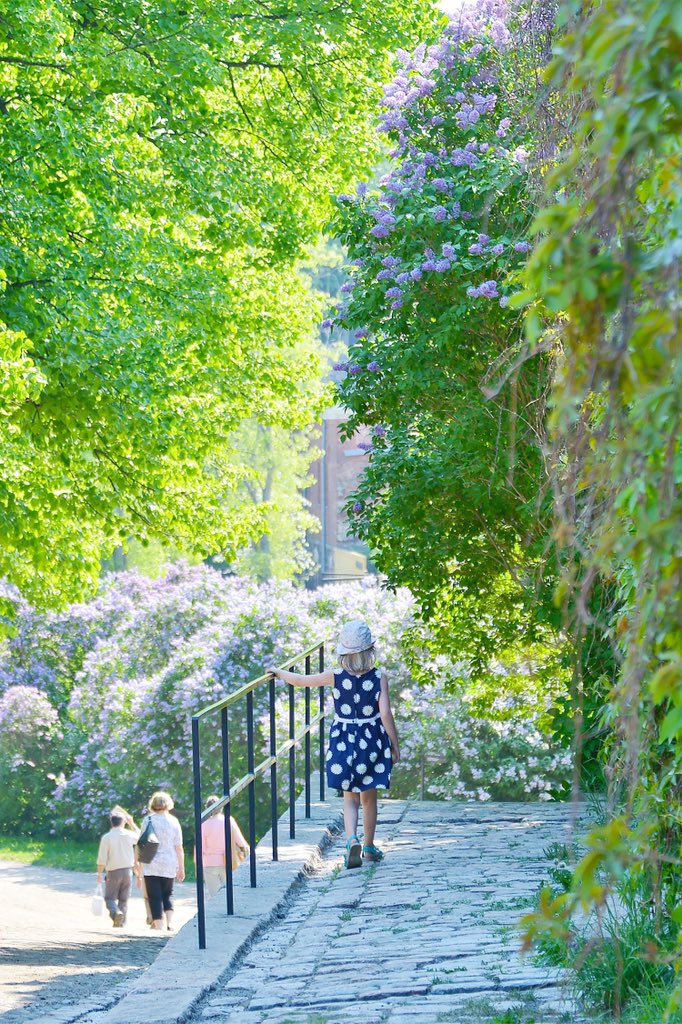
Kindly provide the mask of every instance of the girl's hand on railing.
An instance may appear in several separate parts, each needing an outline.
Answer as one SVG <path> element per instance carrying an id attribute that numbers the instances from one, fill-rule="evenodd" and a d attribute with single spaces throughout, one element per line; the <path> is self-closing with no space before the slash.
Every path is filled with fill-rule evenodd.
<path id="1" fill-rule="evenodd" d="M 281 677 L 277 668 L 273 667 L 270 667 L 266 669 L 267 673 L 274 676 L 276 678 L 281 678 Z"/>

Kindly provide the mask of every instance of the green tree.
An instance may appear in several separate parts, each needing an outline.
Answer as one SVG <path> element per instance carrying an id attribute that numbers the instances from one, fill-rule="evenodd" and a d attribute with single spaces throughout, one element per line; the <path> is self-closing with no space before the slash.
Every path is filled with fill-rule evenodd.
<path id="1" fill-rule="evenodd" d="M 0 161 L 3 167 L 0 218 L 0 389 L 4 426 L 0 448 L 0 570 L 35 598 L 51 601 L 83 591 L 98 571 L 100 553 L 131 535 L 174 541 L 201 552 L 239 548 L 263 526 L 261 512 L 226 501 L 239 481 L 230 438 L 246 416 L 298 428 L 307 422 L 307 384 L 316 372 L 309 360 L 297 364 L 289 349 L 311 327 L 308 291 L 291 270 L 303 243 L 316 236 L 330 191 L 345 182 L 352 168 L 370 165 L 377 148 L 364 115 L 386 70 L 389 48 L 413 37 L 432 17 L 430 3 L 309 2 L 202 4 L 163 0 L 142 6 L 125 0 L 94 5 L 82 0 L 47 6 L 39 0 L 4 4 L 0 24 Z"/>
<path id="2" fill-rule="evenodd" d="M 238 431 L 237 450 L 248 470 L 239 489 L 253 505 L 264 510 L 264 532 L 247 548 L 239 552 L 233 565 L 239 573 L 262 581 L 273 578 L 288 579 L 307 576 L 314 568 L 314 562 L 307 544 L 307 531 L 319 529 L 319 523 L 309 511 L 309 504 L 303 492 L 312 482 L 309 470 L 312 461 L 319 456 L 311 430 L 291 431 L 276 425 L 265 426 L 257 422 L 250 421 L 243 424 Z"/>
<path id="3" fill-rule="evenodd" d="M 532 46 L 510 50 L 508 28 L 485 13 L 453 21 L 436 44 L 402 57 L 402 69 L 387 90 L 380 126 L 394 143 L 394 161 L 379 184 L 339 198 L 338 232 L 348 249 L 355 286 L 334 322 L 354 335 L 339 396 L 349 412 L 347 430 L 350 435 L 362 424 L 373 424 L 374 436 L 367 469 L 348 507 L 358 535 L 375 548 L 377 565 L 393 585 L 407 585 L 418 598 L 440 643 L 482 667 L 493 654 L 523 637 L 528 643 L 552 635 L 552 565 L 548 558 L 549 493 L 542 449 L 548 364 L 541 352 L 527 359 L 520 316 L 506 305 L 529 244 L 525 236 L 533 206 L 533 185 L 526 166 L 533 144 L 532 127 L 522 110 L 534 87 Z"/>

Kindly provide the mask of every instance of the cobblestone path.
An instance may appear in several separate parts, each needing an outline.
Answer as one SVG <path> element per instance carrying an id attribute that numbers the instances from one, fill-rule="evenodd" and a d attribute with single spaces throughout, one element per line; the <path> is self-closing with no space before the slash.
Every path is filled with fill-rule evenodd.
<path id="1" fill-rule="evenodd" d="M 383 864 L 349 871 L 342 867 L 343 839 L 330 848 L 320 869 L 307 880 L 279 924 L 255 942 L 230 980 L 208 996 L 192 1017 L 192 1024 L 422 1024 L 508 1021 L 538 1024 L 578 1023 L 580 1018 L 562 987 L 560 974 L 521 957 L 515 924 L 546 875 L 547 861 L 542 851 L 552 842 L 566 840 L 571 808 L 553 804 L 509 804 L 486 805 L 387 802 L 381 807 L 378 841 L 387 854 Z"/>

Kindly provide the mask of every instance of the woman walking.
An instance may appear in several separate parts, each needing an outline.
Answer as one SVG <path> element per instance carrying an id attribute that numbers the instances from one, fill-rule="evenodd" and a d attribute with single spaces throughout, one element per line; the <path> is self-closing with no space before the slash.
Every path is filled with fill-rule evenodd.
<path id="1" fill-rule="evenodd" d="M 164 931 L 164 914 L 166 930 L 172 931 L 173 909 L 173 889 L 175 880 L 182 882 L 185 878 L 183 840 L 181 827 L 177 819 L 170 813 L 175 805 L 169 793 L 158 791 L 152 795 L 149 804 L 150 813 L 141 825 L 143 833 L 149 820 L 158 841 L 158 848 L 151 862 L 141 864 L 142 878 L 138 873 L 138 884 L 141 888 L 143 877 L 152 920 L 151 927 L 155 930 Z"/>

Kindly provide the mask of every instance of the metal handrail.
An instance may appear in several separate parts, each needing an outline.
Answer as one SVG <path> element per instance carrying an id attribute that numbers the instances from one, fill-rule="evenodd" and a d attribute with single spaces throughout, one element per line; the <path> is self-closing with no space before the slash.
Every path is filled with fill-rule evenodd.
<path id="1" fill-rule="evenodd" d="M 319 687 L 319 710 L 311 719 L 311 687 L 304 687 L 304 728 L 295 730 L 295 686 L 286 683 L 288 694 L 289 738 L 277 748 L 275 714 L 276 692 L 276 678 L 267 673 L 238 688 L 235 692 L 192 715 L 192 743 L 198 933 L 199 949 L 206 949 L 204 875 L 201 826 L 203 822 L 221 810 L 225 811 L 226 887 L 227 915 L 234 914 L 234 890 L 232 873 L 230 808 L 233 800 L 241 793 L 248 789 L 249 814 L 250 882 L 252 888 L 256 887 L 256 857 L 255 786 L 257 780 L 270 771 L 272 859 L 278 861 L 278 819 L 277 766 L 288 753 L 289 797 L 289 835 L 295 839 L 295 788 L 296 784 L 295 753 L 297 746 L 303 741 L 305 753 L 305 817 L 310 818 L 311 798 L 311 730 L 319 724 L 320 801 L 324 800 L 325 792 L 324 756 L 325 740 L 325 687 Z M 223 796 L 207 810 L 202 810 L 201 774 L 200 725 L 209 715 L 220 714 L 221 753 L 223 782 Z M 230 784 L 229 725 L 228 709 L 242 699 L 246 699 L 247 733 L 247 773 L 233 785 Z M 254 747 L 254 691 L 263 684 L 268 684 L 269 700 L 269 755 L 256 766 Z M 316 654 L 318 658 L 317 672 L 325 671 L 325 639 L 277 667 L 282 670 L 292 669 L 304 662 L 306 676 L 311 674 L 311 659 Z"/>

